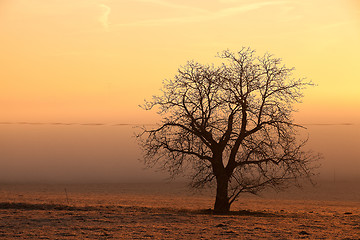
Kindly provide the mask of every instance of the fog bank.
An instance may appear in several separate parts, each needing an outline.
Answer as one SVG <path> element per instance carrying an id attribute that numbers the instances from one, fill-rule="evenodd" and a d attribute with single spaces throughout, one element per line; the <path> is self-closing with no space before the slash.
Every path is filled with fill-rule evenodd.
<path id="1" fill-rule="evenodd" d="M 136 129 L 130 125 L 107 125 L 95 124 L 91 125 L 35 124 L 16 123 L 18 124 L 0 124 L 0 131 L 0 182 L 55 182 L 104 183 L 162 181 L 167 179 L 168 175 L 155 169 L 146 169 L 140 160 L 141 154 L 133 134 Z M 360 125 L 307 125 L 309 136 L 308 147 L 313 150 L 322 153 L 324 158 L 319 169 L 321 180 L 336 181 L 360 180 L 360 138 Z"/>

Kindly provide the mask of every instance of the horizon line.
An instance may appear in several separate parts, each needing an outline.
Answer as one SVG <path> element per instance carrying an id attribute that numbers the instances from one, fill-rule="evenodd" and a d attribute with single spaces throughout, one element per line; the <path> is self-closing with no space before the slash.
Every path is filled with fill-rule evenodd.
<path id="1" fill-rule="evenodd" d="M 48 125 L 67 126 L 71 126 L 75 125 L 82 126 L 136 126 L 153 125 L 157 125 L 157 123 L 115 123 L 93 122 L 35 122 L 19 121 L 13 122 L 7 121 L 3 121 L 5 122 L 0 122 L 0 125 Z M 346 123 L 303 123 L 299 125 L 309 126 L 313 125 L 320 126 L 350 126 L 359 125 L 356 123 L 344 122 Z"/>
<path id="2" fill-rule="evenodd" d="M 156 124 L 146 123 L 111 123 L 91 122 L 44 122 L 27 122 L 23 121 L 15 122 L 3 121 L 5 122 L 0 122 L 0 125 L 48 125 L 67 126 L 71 126 L 75 125 L 82 126 L 135 126 L 150 125 L 154 125 Z"/>

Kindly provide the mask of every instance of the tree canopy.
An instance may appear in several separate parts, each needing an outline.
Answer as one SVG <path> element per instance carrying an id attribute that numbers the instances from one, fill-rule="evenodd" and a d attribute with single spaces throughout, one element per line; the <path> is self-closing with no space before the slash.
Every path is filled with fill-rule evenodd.
<path id="1" fill-rule="evenodd" d="M 144 161 L 148 166 L 159 165 L 173 176 L 182 173 L 184 169 L 191 173 L 192 187 L 202 187 L 211 182 L 216 182 L 216 198 L 214 210 L 221 213 L 229 211 L 231 205 L 242 192 L 256 193 L 267 187 L 281 187 L 294 180 L 312 175 L 313 166 L 312 162 L 318 159 L 317 155 L 303 149 L 307 139 L 299 140 L 298 129 L 303 127 L 295 124 L 292 118 L 295 103 L 300 102 L 305 88 L 314 84 L 302 78 L 297 79 L 292 76 L 294 69 L 284 66 L 281 60 L 270 54 L 258 56 L 249 48 L 244 48 L 236 53 L 226 50 L 217 55 L 223 60 L 221 65 L 205 65 L 192 61 L 179 68 L 178 73 L 175 77 L 164 81 L 161 94 L 144 103 L 144 108 L 148 110 L 156 108 L 163 119 L 156 128 L 146 129 L 138 136 L 144 153 Z"/>

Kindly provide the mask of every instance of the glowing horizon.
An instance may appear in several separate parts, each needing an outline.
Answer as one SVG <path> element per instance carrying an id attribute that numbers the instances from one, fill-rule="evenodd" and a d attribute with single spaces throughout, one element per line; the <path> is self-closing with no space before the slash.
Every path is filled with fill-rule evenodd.
<path id="1" fill-rule="evenodd" d="M 1 181 L 54 180 L 122 181 L 128 179 L 143 179 L 164 176 L 156 172 L 144 172 L 139 162 L 139 149 L 133 137 L 134 125 L 153 124 L 160 120 L 155 111 L 145 111 L 137 106 L 158 93 L 164 79 L 175 77 L 178 68 L 189 60 L 194 60 L 204 64 L 218 62 L 217 53 L 226 49 L 236 51 L 244 47 L 251 47 L 260 55 L 268 52 L 282 59 L 286 67 L 295 67 L 294 77 L 305 77 L 318 85 L 305 91 L 302 103 L 295 106 L 299 111 L 294 114 L 295 122 L 306 126 L 310 133 L 308 147 L 325 155 L 321 171 L 325 179 L 331 179 L 336 168 L 339 178 L 353 177 L 358 178 L 359 168 L 360 94 L 360 5 L 358 0 L 202 0 L 198 1 L 182 0 L 67 0 L 56 1 L 40 0 L 1 0 L 0 5 L 0 65 L 0 116 L 2 165 L 0 171 Z"/>

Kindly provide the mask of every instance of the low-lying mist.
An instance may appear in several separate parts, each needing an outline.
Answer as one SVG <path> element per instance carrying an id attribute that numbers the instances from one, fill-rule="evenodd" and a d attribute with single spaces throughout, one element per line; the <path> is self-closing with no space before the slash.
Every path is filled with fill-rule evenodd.
<path id="1" fill-rule="evenodd" d="M 162 172 L 157 169 L 146 169 L 141 160 L 141 154 L 133 133 L 137 130 L 131 125 L 113 125 L 91 124 L 82 125 L 52 124 L 32 124 L 19 123 L 15 124 L 0 124 L 1 133 L 0 142 L 0 182 L 32 182 L 101 183 L 163 181 L 168 177 L 167 172 Z M 320 164 L 319 173 L 319 180 L 338 181 L 351 181 L 360 180 L 360 147 L 360 125 L 308 125 L 309 140 L 308 145 L 309 149 L 322 153 L 324 157 Z"/>

